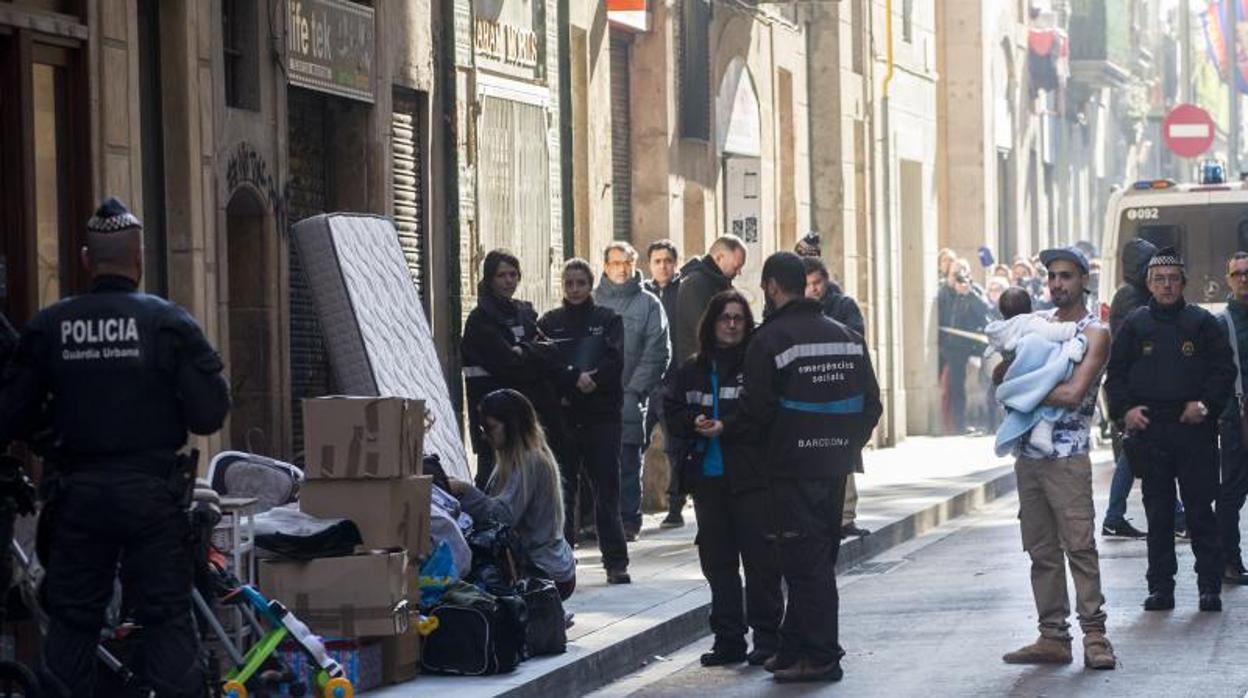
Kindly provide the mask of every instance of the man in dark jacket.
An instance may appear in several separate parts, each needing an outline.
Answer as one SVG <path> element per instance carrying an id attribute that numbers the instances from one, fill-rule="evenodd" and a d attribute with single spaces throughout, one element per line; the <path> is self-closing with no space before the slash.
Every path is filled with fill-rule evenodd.
<path id="1" fill-rule="evenodd" d="M 1123 250 L 1121 259 L 1124 282 L 1116 291 L 1111 301 L 1109 317 L 1111 337 L 1116 336 L 1125 318 L 1137 308 L 1147 304 L 1151 296 L 1147 288 L 1147 265 L 1157 249 L 1151 242 L 1137 238 L 1128 242 Z M 1127 502 L 1134 480 L 1129 463 L 1121 450 L 1121 432 L 1117 424 L 1111 425 L 1115 459 L 1116 463 L 1102 529 L 1102 536 L 1142 539 L 1147 534 L 1138 530 L 1125 517 Z"/>
<path id="2" fill-rule="evenodd" d="M 643 285 L 645 289 L 660 299 L 666 316 L 670 344 L 674 342 L 677 319 L 677 300 L 682 278 L 677 269 L 679 258 L 678 250 L 670 240 L 663 239 L 651 243 L 647 249 L 647 259 L 650 277 Z M 683 512 L 686 501 L 679 482 L 678 464 L 681 447 L 674 435 L 664 432 L 664 451 L 669 467 L 669 481 L 668 488 L 669 512 L 660 524 L 660 528 L 676 528 L 684 525 Z M 656 426 L 662 423 L 663 401 L 662 395 L 663 391 L 661 385 L 651 396 L 644 430 L 645 448 L 649 448 L 649 440 Z M 671 375 L 679 364 L 673 345 L 666 375 Z"/>
<path id="3" fill-rule="evenodd" d="M 802 260 L 806 274 L 806 298 L 817 300 L 821 303 L 824 316 L 836 321 L 853 330 L 865 339 L 865 322 L 858 305 L 854 299 L 844 294 L 840 287 L 830 279 L 826 265 L 818 257 L 803 256 Z M 864 472 L 861 458 L 859 458 L 852 473 L 847 477 L 845 503 L 841 521 L 841 538 L 870 535 L 870 531 L 856 524 L 858 496 L 854 474 Z"/>
<path id="4" fill-rule="evenodd" d="M 746 262 L 746 249 L 743 242 L 737 236 L 729 234 L 718 238 L 705 256 L 692 259 L 681 268 L 682 281 L 677 295 L 676 314 L 678 323 L 675 327 L 673 361 L 680 362 L 697 352 L 697 329 L 702 315 L 714 295 L 731 287 L 732 281 L 742 270 Z"/>
<path id="5" fill-rule="evenodd" d="M 748 347 L 745 364 L 745 401 L 742 419 L 755 428 L 767 459 L 781 567 L 790 592 L 777 654 L 768 664 L 778 681 L 840 680 L 841 675 L 835 564 L 838 551 L 845 483 L 882 412 L 877 381 L 862 336 L 823 316 L 820 302 L 804 298 L 805 272 L 800 258 L 792 252 L 778 252 L 769 257 L 762 270 L 762 288 L 774 311 L 756 334 Z"/>
<path id="6" fill-rule="evenodd" d="M 1216 509 L 1224 558 L 1223 582 L 1231 584 L 1248 585 L 1248 573 L 1245 569 L 1241 550 L 1240 511 L 1248 498 L 1248 450 L 1245 446 L 1242 414 L 1245 379 L 1244 372 L 1248 365 L 1248 253 L 1238 252 L 1228 260 L 1227 281 L 1232 294 L 1225 311 L 1218 317 L 1227 331 L 1238 373 L 1235 382 L 1235 398 L 1229 399 L 1220 419 L 1221 445 L 1221 486 L 1217 500 Z"/>
<path id="7" fill-rule="evenodd" d="M 1183 299 L 1186 277 L 1183 262 L 1174 248 L 1163 248 L 1148 263 L 1148 285 L 1153 297 L 1148 304 L 1127 316 L 1112 347 L 1106 381 L 1110 418 L 1123 421 L 1129 437 L 1124 447 L 1135 471 L 1143 475 L 1142 489 L 1149 528 L 1147 581 L 1150 592 L 1144 603 L 1145 610 L 1173 609 L 1176 563 L 1172 514 L 1176 479 L 1185 505 L 1198 578 L 1199 606 L 1203 611 L 1221 611 L 1220 589 L 1224 569 L 1217 522 L 1212 506 L 1219 490 L 1217 418 L 1233 394 L 1236 370 L 1230 345 L 1223 327 L 1209 312 Z"/>
<path id="8" fill-rule="evenodd" d="M 575 258 L 565 263 L 563 273 L 564 301 L 561 307 L 544 314 L 538 322 L 539 330 L 557 346 L 561 364 L 555 379 L 560 394 L 569 435 L 558 458 L 563 477 L 565 505 L 565 538 L 571 543 L 576 542 L 576 507 L 580 476 L 584 475 L 593 484 L 597 536 L 608 583 L 625 585 L 631 581 L 627 571 L 629 559 L 620 512 L 621 411 L 623 406 L 624 328 L 622 318 L 610 309 L 595 304 L 592 294 L 593 272 L 586 260 Z"/>

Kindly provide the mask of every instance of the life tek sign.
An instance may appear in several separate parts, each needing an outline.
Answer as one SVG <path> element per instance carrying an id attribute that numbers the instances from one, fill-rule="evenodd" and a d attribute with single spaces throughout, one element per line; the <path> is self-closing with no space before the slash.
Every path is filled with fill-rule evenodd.
<path id="1" fill-rule="evenodd" d="M 289 82 L 294 85 L 373 103 L 373 66 L 376 53 L 374 9 L 346 0 L 287 0 L 287 60 Z"/>
<path id="2" fill-rule="evenodd" d="M 1213 143 L 1215 132 L 1215 125 L 1211 117 L 1205 110 L 1190 104 L 1179 104 L 1166 115 L 1162 125 L 1163 136 L 1166 146 L 1179 157 L 1194 158 L 1206 152 Z"/>

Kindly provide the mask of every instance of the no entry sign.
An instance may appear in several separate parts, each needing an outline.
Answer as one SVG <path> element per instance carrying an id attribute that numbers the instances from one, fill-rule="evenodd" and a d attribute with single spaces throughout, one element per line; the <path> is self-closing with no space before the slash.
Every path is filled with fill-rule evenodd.
<path id="1" fill-rule="evenodd" d="M 1205 110 L 1190 104 L 1179 104 L 1166 115 L 1162 125 L 1164 141 L 1167 147 L 1178 156 L 1186 158 L 1194 158 L 1206 152 L 1213 143 L 1215 132 L 1214 122 Z"/>

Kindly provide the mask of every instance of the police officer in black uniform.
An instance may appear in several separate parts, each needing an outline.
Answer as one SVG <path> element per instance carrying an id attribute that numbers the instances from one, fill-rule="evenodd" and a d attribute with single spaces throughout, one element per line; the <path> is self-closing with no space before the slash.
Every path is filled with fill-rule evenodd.
<path id="1" fill-rule="evenodd" d="M 624 340 L 623 319 L 611 309 L 595 303 L 592 294 L 594 275 L 587 261 L 575 257 L 564 264 L 563 272 L 564 300 L 562 306 L 547 312 L 538 321 L 538 330 L 558 348 L 560 364 L 552 380 L 558 389 L 569 434 L 557 455 L 564 481 L 565 537 L 569 542 L 576 541 L 577 502 L 581 481 L 592 482 L 597 538 L 609 584 L 631 584 L 628 568 L 629 560 L 620 510 L 620 490 L 623 389 L 622 381 Z M 581 501 L 582 508 L 588 508 L 589 502 Z"/>
<path id="2" fill-rule="evenodd" d="M 221 360 L 194 320 L 181 306 L 137 291 L 143 263 L 141 222 L 119 201 L 109 197 L 89 220 L 82 258 L 92 277 L 91 293 L 61 301 L 40 312 L 24 330 L 0 399 L 0 443 L 10 438 L 29 439 L 46 413 L 53 436 L 45 479 L 47 502 L 40 521 L 40 557 L 45 562 L 44 603 L 50 618 L 42 670 L 45 689 L 56 695 L 91 696 L 95 677 L 95 651 L 120 560 L 123 575 L 140 600 L 136 615 L 144 632 L 146 680 L 158 696 L 199 696 L 205 686 L 191 614 L 192 571 L 187 508 L 195 473 L 194 458 L 180 456 L 189 431 L 206 436 L 220 429 L 230 406 Z"/>
<path id="3" fill-rule="evenodd" d="M 1134 473 L 1143 478 L 1142 489 L 1148 524 L 1148 596 L 1144 603 L 1145 610 L 1166 610 L 1174 608 L 1174 578 L 1177 568 L 1174 546 L 1174 509 L 1176 477 L 1186 510 L 1192 548 L 1195 555 L 1201 611 L 1221 611 L 1220 593 L 1223 564 L 1217 521 L 1211 507 L 1219 491 L 1217 420 L 1231 394 L 1236 371 L 1225 330 L 1211 313 L 1183 299 L 1186 276 L 1182 259 L 1174 248 L 1158 250 L 1148 264 L 1147 281 L 1153 299 L 1128 315 L 1112 343 L 1106 385 L 1111 420 L 1123 420 L 1127 436 L 1123 444 Z"/>
<path id="4" fill-rule="evenodd" d="M 757 429 L 766 462 L 772 500 L 773 528 L 778 544 L 781 569 L 789 591 L 777 655 L 764 665 L 780 681 L 840 680 L 842 674 L 838 638 L 839 603 L 835 578 L 846 479 L 882 414 L 878 383 L 862 336 L 823 315 L 819 301 L 805 298 L 806 274 L 800 258 L 792 252 L 777 252 L 767 259 L 762 270 L 762 289 L 774 310 L 750 342 L 745 361 L 743 426 Z"/>

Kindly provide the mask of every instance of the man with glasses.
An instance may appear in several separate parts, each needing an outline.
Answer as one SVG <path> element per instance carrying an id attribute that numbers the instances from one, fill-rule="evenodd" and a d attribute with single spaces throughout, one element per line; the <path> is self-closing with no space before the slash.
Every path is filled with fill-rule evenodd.
<path id="1" fill-rule="evenodd" d="M 634 542 L 639 536 L 642 524 L 642 495 L 643 455 L 645 439 L 644 427 L 649 397 L 660 385 L 671 355 L 667 319 L 660 300 L 642 287 L 640 272 L 636 270 L 637 252 L 628 242 L 614 241 L 604 249 L 604 273 L 592 296 L 598 305 L 615 311 L 623 320 L 624 333 L 622 386 L 623 390 L 620 502 L 621 515 L 626 538 Z"/>
<path id="2" fill-rule="evenodd" d="M 1173 610 L 1176 565 L 1173 508 L 1177 480 L 1185 504 L 1192 549 L 1196 558 L 1200 610 L 1221 611 L 1220 589 L 1224 568 L 1218 526 L 1212 507 L 1219 490 L 1217 420 L 1232 393 L 1236 370 L 1226 332 L 1211 313 L 1183 299 L 1186 277 L 1183 261 L 1174 248 L 1163 248 L 1149 261 L 1147 278 L 1152 300 L 1129 315 L 1114 342 L 1106 385 L 1111 419 L 1123 420 L 1127 433 L 1124 447 L 1134 471 L 1143 477 L 1142 490 L 1148 526 L 1148 596 L 1144 602 L 1145 611 Z"/>
<path id="3" fill-rule="evenodd" d="M 1066 569 L 1068 562 L 1076 591 L 1077 615 L 1083 634 L 1085 666 L 1092 669 L 1114 669 L 1117 661 L 1106 634 L 1098 555 L 1094 535 L 1094 514 L 1090 449 L 1090 435 L 1103 368 L 1109 352 L 1110 336 L 1095 313 L 1088 312 L 1085 303 L 1090 268 L 1084 253 L 1076 247 L 1045 250 L 1039 257 L 1047 270 L 1048 287 L 1055 309 L 1041 312 L 1055 322 L 1074 322 L 1087 341 L 1087 351 L 1068 381 L 1054 388 L 1043 403 L 1067 410 L 1053 426 L 1052 447 L 1043 451 L 1023 438 L 1017 448 L 1015 468 L 1019 500 L 1019 517 L 1023 546 L 1031 558 L 1031 579 L 1041 635 L 1036 642 L 1002 656 L 1007 664 L 1066 664 L 1072 661 Z"/>
<path id="4" fill-rule="evenodd" d="M 1234 253 L 1228 262 L 1227 280 L 1231 295 L 1225 311 L 1219 318 L 1227 330 L 1237 370 L 1234 386 L 1235 399 L 1229 399 L 1220 419 L 1221 445 L 1221 487 L 1217 500 L 1216 511 L 1224 558 L 1223 583 L 1242 585 L 1248 584 L 1248 572 L 1245 568 L 1240 547 L 1240 511 L 1248 498 L 1248 450 L 1245 446 L 1243 387 L 1248 380 L 1244 376 L 1244 359 L 1248 354 L 1248 251 Z"/>

